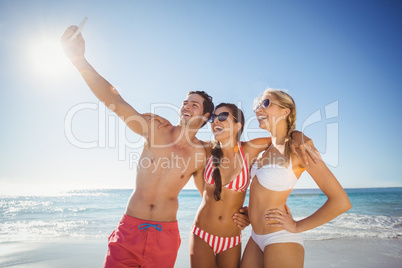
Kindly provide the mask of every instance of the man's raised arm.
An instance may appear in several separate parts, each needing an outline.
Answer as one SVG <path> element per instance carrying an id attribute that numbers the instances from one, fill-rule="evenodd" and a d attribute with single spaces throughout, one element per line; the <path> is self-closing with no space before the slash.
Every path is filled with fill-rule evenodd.
<path id="1" fill-rule="evenodd" d="M 80 73 L 91 90 L 98 99 L 105 104 L 108 108 L 114 112 L 126 123 L 128 127 L 136 133 L 143 136 L 147 136 L 149 122 L 130 105 L 124 100 L 113 86 L 99 74 L 97 72 L 89 63 L 84 56 L 85 50 L 85 42 L 81 34 L 71 40 L 69 40 L 77 28 L 77 26 L 70 26 L 66 30 L 61 38 L 61 44 L 67 56 Z"/>

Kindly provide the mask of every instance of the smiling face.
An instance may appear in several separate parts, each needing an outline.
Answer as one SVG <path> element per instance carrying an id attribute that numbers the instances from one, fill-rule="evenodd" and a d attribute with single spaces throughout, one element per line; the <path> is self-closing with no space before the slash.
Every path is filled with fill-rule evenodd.
<path id="1" fill-rule="evenodd" d="M 215 110 L 214 114 L 218 115 L 212 123 L 211 121 L 211 126 L 215 139 L 216 140 L 222 142 L 220 143 L 224 143 L 228 141 L 235 140 L 237 141 L 237 135 L 242 126 L 240 122 L 236 122 L 235 118 L 230 109 L 224 106 L 220 107 Z M 227 120 L 221 121 L 219 119 L 219 114 L 225 113 L 229 114 L 226 119 Z M 221 119 L 222 119 L 222 115 L 221 115 Z"/>
<path id="2" fill-rule="evenodd" d="M 187 96 L 187 97 L 183 102 L 180 112 L 180 125 L 192 126 L 196 127 L 196 126 L 200 127 L 204 123 L 206 119 L 203 115 L 203 104 L 204 98 L 197 94 L 192 94 Z"/>
<path id="3" fill-rule="evenodd" d="M 275 95 L 266 93 L 259 99 L 260 105 L 265 99 L 269 99 L 271 102 L 269 106 L 265 109 L 261 104 L 256 111 L 256 115 L 259 123 L 259 127 L 267 130 L 272 133 L 279 126 L 283 127 L 287 126 L 286 122 L 286 118 L 289 113 L 289 109 L 282 106 L 277 99 Z"/>

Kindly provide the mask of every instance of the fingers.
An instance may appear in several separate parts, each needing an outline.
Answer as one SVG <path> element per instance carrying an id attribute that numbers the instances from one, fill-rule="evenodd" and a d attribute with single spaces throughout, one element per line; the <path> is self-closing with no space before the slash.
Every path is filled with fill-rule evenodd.
<path id="1" fill-rule="evenodd" d="M 288 213 L 287 214 L 270 213 L 265 215 L 265 220 L 268 221 L 267 226 L 272 227 L 285 227 L 289 222 L 291 218 Z"/>
<path id="2" fill-rule="evenodd" d="M 241 225 L 238 224 L 237 226 L 241 231 L 245 229 L 247 226 Z"/>
<path id="3" fill-rule="evenodd" d="M 270 223 L 272 224 L 267 224 L 267 226 L 272 227 L 279 227 L 283 228 L 284 226 L 284 224 L 280 223 Z"/>
<path id="4" fill-rule="evenodd" d="M 283 220 L 288 217 L 286 214 L 272 213 L 267 213 L 269 214 L 265 214 L 265 219 L 268 220 L 275 220 L 280 221 L 278 220 Z"/>
<path id="5" fill-rule="evenodd" d="M 285 204 L 285 208 L 286 212 L 279 209 L 272 209 L 270 210 L 264 215 L 267 222 L 266 226 L 271 227 L 280 227 L 291 232 L 297 232 L 297 224 L 294 220 L 290 212 L 290 211 L 289 207 Z"/>
<path id="6" fill-rule="evenodd" d="M 290 210 L 287 204 L 285 204 L 286 213 L 289 214 L 291 214 Z"/>
<path id="7" fill-rule="evenodd" d="M 317 157 L 316 153 L 309 144 L 304 144 L 302 145 L 305 150 L 303 153 L 303 160 L 307 160 L 310 155 L 311 160 L 312 159 L 314 163 L 318 163 L 317 162 L 318 157 Z M 308 164 L 307 162 L 306 164 Z"/>
<path id="8" fill-rule="evenodd" d="M 245 206 L 239 209 L 239 211 L 240 213 L 248 215 L 248 208 L 249 207 Z"/>
<path id="9" fill-rule="evenodd" d="M 159 122 L 158 129 L 166 127 L 171 126 L 171 125 L 170 121 L 158 115 L 151 113 L 143 113 L 142 116 L 144 116 L 148 118 L 148 122 L 155 120 Z"/>
<path id="10" fill-rule="evenodd" d="M 266 226 L 271 227 L 280 227 L 284 228 L 287 221 L 286 217 L 282 215 L 276 214 L 270 214 L 266 216 L 265 220 L 270 222 L 266 224 Z"/>
<path id="11" fill-rule="evenodd" d="M 300 150 L 300 154 L 303 161 L 307 166 L 309 163 L 308 159 L 311 158 L 315 164 L 322 160 L 321 156 L 315 147 L 305 143 L 306 144 L 302 144 L 297 148 Z"/>
<path id="12" fill-rule="evenodd" d="M 318 163 L 318 161 L 322 160 L 322 159 L 319 153 L 314 146 L 312 146 L 306 143 L 305 143 L 299 146 L 300 153 L 304 163 L 307 165 L 309 164 L 309 160 L 308 162 L 309 156 L 313 161 L 314 163 Z"/>
<path id="13" fill-rule="evenodd" d="M 282 215 L 282 214 L 286 214 L 286 211 L 285 211 L 278 209 L 271 209 L 267 211 L 266 215 L 269 214 L 274 214 L 276 213 Z"/>
<path id="14" fill-rule="evenodd" d="M 247 227 L 250 223 L 247 216 L 245 219 L 245 216 L 241 214 L 237 213 L 235 213 L 233 217 L 233 221 L 237 226 L 240 230 L 242 230 Z"/>
<path id="15" fill-rule="evenodd" d="M 148 121 L 150 122 L 154 120 L 157 120 L 159 123 L 158 128 L 161 128 L 165 127 L 169 125 L 169 122 L 163 118 L 155 114 L 151 113 L 146 113 L 142 114 L 142 116 L 146 116 L 148 117 Z"/>
<path id="16" fill-rule="evenodd" d="M 69 40 L 69 39 L 75 32 L 78 28 L 77 26 L 73 25 L 71 26 L 70 26 L 66 29 L 61 38 L 63 40 Z M 82 39 L 82 36 L 81 37 Z"/>
<path id="17" fill-rule="evenodd" d="M 317 154 L 318 152 L 314 146 L 313 141 L 302 133 L 297 131 L 295 131 L 293 135 L 294 136 L 290 141 L 291 152 L 300 157 L 305 164 L 308 165 L 309 163 L 309 156 L 313 161 L 315 163 L 317 163 L 321 158 L 319 154 Z"/>
<path id="18" fill-rule="evenodd" d="M 312 145 L 306 144 L 307 146 L 306 148 L 308 153 L 313 160 L 315 164 L 316 163 L 317 163 L 322 160 L 322 158 L 320 154 L 316 148 Z"/>
<path id="19" fill-rule="evenodd" d="M 292 139 L 290 142 L 291 152 L 297 156 L 299 156 L 298 152 L 297 151 L 297 147 Z"/>
<path id="20" fill-rule="evenodd" d="M 142 116 L 148 117 L 148 120 L 149 122 L 154 120 L 158 120 L 159 122 L 163 122 L 163 119 L 157 115 L 152 113 L 143 113 Z"/>
<path id="21" fill-rule="evenodd" d="M 162 122 L 160 118 L 156 115 L 152 113 L 145 113 L 141 115 L 147 117 L 148 117 L 148 122 L 150 122 L 154 120 L 159 120 L 157 121 Z"/>
<path id="22" fill-rule="evenodd" d="M 67 28 L 61 37 L 60 40 L 61 45 L 66 55 L 73 63 L 77 63 L 84 59 L 85 47 L 85 42 L 83 38 L 82 39 L 82 35 L 78 34 L 76 38 L 70 39 L 74 34 L 78 28 L 78 27 L 74 25 Z"/>
<path id="23" fill-rule="evenodd" d="M 169 125 L 168 124 L 167 122 L 163 122 L 157 127 L 159 128 L 163 128 Z"/>
<path id="24" fill-rule="evenodd" d="M 247 224 L 249 224 L 249 221 L 248 216 L 240 213 L 235 213 L 233 216 L 233 220 L 236 221 Z"/>
<path id="25" fill-rule="evenodd" d="M 299 147 L 300 152 L 301 156 L 302 159 L 305 164 L 307 165 L 309 164 L 307 155 L 306 150 L 306 144 L 301 144 Z"/>
<path id="26" fill-rule="evenodd" d="M 310 156 L 313 160 L 314 163 L 317 163 L 315 159 L 316 158 L 314 150 L 312 150 L 312 148 L 307 144 L 305 144 L 306 151 Z M 307 155 L 306 153 L 306 157 L 307 159 Z"/>
<path id="27" fill-rule="evenodd" d="M 267 221 L 270 220 L 281 221 L 285 219 L 285 216 L 278 214 L 267 214 L 266 213 L 265 218 Z"/>
<path id="28" fill-rule="evenodd" d="M 238 222 L 234 221 L 234 222 L 238 228 L 238 229 L 243 230 L 248 226 L 248 224 L 240 222 Z"/>
<path id="29" fill-rule="evenodd" d="M 288 215 L 287 211 L 283 211 L 279 209 L 272 209 L 268 211 L 264 216 L 266 220 L 275 220 L 277 221 L 286 219 L 284 218 L 289 216 Z M 288 208 L 287 209 L 288 211 Z"/>
<path id="30" fill-rule="evenodd" d="M 163 128 L 169 125 L 170 123 L 169 121 L 158 118 L 157 119 L 160 123 L 158 127 L 159 129 L 162 128 Z"/>
<path id="31" fill-rule="evenodd" d="M 239 213 L 235 213 L 233 216 L 233 220 L 234 222 L 240 230 L 242 230 L 250 224 L 250 222 L 248 216 L 248 207 L 246 206 L 239 209 Z"/>

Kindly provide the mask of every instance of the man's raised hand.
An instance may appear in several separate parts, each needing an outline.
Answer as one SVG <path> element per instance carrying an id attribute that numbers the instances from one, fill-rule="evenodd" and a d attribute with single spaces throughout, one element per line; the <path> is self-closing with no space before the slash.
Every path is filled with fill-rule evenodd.
<path id="1" fill-rule="evenodd" d="M 67 28 L 61 38 L 61 45 L 65 53 L 70 60 L 73 63 L 83 59 L 84 58 L 85 48 L 85 42 L 80 32 L 75 38 L 70 39 L 74 34 L 77 31 L 78 27 L 74 25 Z"/>

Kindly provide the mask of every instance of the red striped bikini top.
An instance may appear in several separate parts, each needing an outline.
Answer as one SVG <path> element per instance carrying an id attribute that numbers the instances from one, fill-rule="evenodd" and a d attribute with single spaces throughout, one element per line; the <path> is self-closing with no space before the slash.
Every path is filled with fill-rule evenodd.
<path id="1" fill-rule="evenodd" d="M 243 166 L 241 171 L 237 177 L 233 180 L 227 184 L 223 186 L 231 190 L 241 192 L 246 191 L 250 183 L 249 171 L 246 159 L 243 151 L 241 147 L 240 143 L 238 143 L 238 147 L 242 157 Z M 204 179 L 206 183 L 210 185 L 214 185 L 214 181 L 212 177 L 212 173 L 214 169 L 213 162 L 213 156 L 211 156 L 208 160 L 206 166 L 204 174 Z"/>

